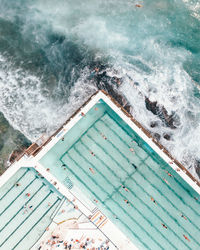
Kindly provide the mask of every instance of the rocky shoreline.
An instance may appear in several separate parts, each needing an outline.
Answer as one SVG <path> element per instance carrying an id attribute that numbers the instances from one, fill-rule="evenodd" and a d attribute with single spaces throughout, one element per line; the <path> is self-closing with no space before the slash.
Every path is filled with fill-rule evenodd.
<path id="1" fill-rule="evenodd" d="M 15 160 L 31 143 L 23 134 L 16 130 L 11 127 L 8 122 L 5 118 L 1 112 L 0 115 L 0 175 L 6 170 L 10 163 L 14 162 Z M 97 65 L 95 69 L 91 67 L 92 75 L 92 79 L 95 83 L 98 89 L 102 89 L 109 93 L 114 99 L 130 113 L 132 108 L 129 103 L 123 95 L 118 89 L 123 79 L 116 77 L 111 77 L 107 75 L 105 66 L 101 66 Z M 148 110 L 154 114 L 155 118 L 159 118 L 165 126 L 173 130 L 175 130 L 179 121 L 175 114 L 168 114 L 166 108 L 155 101 L 153 103 L 147 96 L 143 96 L 146 108 Z M 159 142 L 162 136 L 166 140 L 170 141 L 172 136 L 168 133 L 162 135 L 149 131 L 154 138 Z M 194 166 L 197 174 L 200 179 L 200 162 L 197 158 L 194 162 Z M 154 128 L 158 125 L 156 121 L 150 121 L 150 127 Z M 189 165 L 188 169 L 191 167 Z M 90 78 L 91 81 L 91 75 Z"/>
<path id="2" fill-rule="evenodd" d="M 24 149 L 28 147 L 31 143 L 24 135 L 17 130 L 14 129 L 8 122 L 2 113 L 0 111 L 0 175 L 9 167 L 10 163 L 11 161 L 11 163 L 22 153 Z"/>
<path id="3" fill-rule="evenodd" d="M 101 65 L 97 64 L 95 68 L 93 78 L 96 83 L 98 89 L 103 89 L 116 100 L 122 106 L 130 113 L 132 108 L 128 101 L 118 89 L 123 80 L 123 79 L 116 77 L 111 77 L 107 75 L 106 71 L 106 67 Z M 154 114 L 155 118 L 159 118 L 164 125 L 165 126 L 173 130 L 175 130 L 179 124 L 179 118 L 175 115 L 177 114 L 169 114 L 164 106 L 159 104 L 157 101 L 152 102 L 147 96 L 142 95 L 142 93 L 140 93 L 142 97 L 143 96 L 146 108 L 148 110 Z M 159 142 L 162 136 L 165 140 L 170 141 L 171 137 L 170 133 L 166 133 L 162 135 L 158 133 L 154 133 L 146 128 L 153 137 Z M 199 178 L 200 178 L 200 161 L 199 159 L 195 159 L 193 164 L 196 172 Z M 150 127 L 153 128 L 157 126 L 158 125 L 156 121 L 150 121 Z M 191 166 L 184 166 L 188 169 L 189 169 L 193 166 L 189 165 Z M 139 83 L 134 83 L 137 89 L 138 84 Z M 183 165 L 187 164 L 188 163 L 184 162 Z M 109 82 L 110 84 L 107 83 Z"/>

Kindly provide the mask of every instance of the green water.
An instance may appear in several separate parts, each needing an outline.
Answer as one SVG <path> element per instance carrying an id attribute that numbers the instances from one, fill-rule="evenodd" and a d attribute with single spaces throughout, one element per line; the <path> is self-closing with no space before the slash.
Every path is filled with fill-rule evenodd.
<path id="1" fill-rule="evenodd" d="M 60 203 L 63 197 L 57 190 L 44 179 L 43 180 L 34 169 L 22 168 L 8 180 L 0 189 L 0 219 L 1 223 L 0 228 L 0 249 L 13 250 L 13 249 L 22 250 L 30 249 L 38 240 L 42 236 L 46 229 L 52 221 L 52 215 L 53 213 Z M 20 186 L 15 186 L 17 182 Z M 30 193 L 29 197 L 25 194 Z M 51 206 L 48 205 L 50 202 Z"/>
<path id="2" fill-rule="evenodd" d="M 142 249 L 200 249 L 199 239 L 200 235 L 200 214 L 199 210 L 200 202 L 195 200 L 194 197 L 200 198 L 200 197 L 193 189 L 180 178 L 177 173 L 173 170 L 113 111 L 101 100 L 65 135 L 64 141 L 60 140 L 40 161 L 53 174 L 64 184 L 67 177 L 86 194 L 91 201 L 98 200 L 97 206 L 138 246 Z M 185 239 L 183 235 L 186 235 L 190 240 L 190 242 Z M 124 185 L 128 190 L 127 192 L 121 185 Z M 187 219 L 181 218 L 182 213 Z M 166 224 L 167 229 L 161 225 Z M 128 204 L 123 200 L 129 200 Z M 169 176 L 166 171 L 173 175 Z M 156 203 L 151 200 L 152 196 Z M 168 181 L 168 185 L 164 180 Z M 66 167 L 62 166 L 64 163 Z"/>

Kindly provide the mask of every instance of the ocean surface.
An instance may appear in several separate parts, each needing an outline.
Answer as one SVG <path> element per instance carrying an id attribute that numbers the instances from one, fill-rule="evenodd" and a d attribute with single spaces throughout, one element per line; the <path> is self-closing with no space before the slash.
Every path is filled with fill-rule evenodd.
<path id="1" fill-rule="evenodd" d="M 1 120 L 0 128 L 8 121 L 13 128 L 19 131 L 29 139 L 33 141 L 43 135 L 49 135 L 53 132 L 93 93 L 99 88 L 113 91 L 123 96 L 132 107 L 131 112 L 135 118 L 153 134 L 159 134 L 161 143 L 195 175 L 196 160 L 200 160 L 200 2 L 196 0 L 146 0 L 142 1 L 120 0 L 56 0 L 0 0 L 0 111 L 7 121 Z M 146 109 L 145 96 L 151 101 L 157 101 L 160 106 L 164 106 L 170 116 L 172 115 L 176 129 L 169 128 L 159 117 Z M 12 141 L 13 134 L 2 140 Z M 170 136 L 170 141 L 164 138 L 165 133 Z M 156 123 L 155 127 L 151 127 L 152 122 Z M 136 4 L 142 5 L 139 9 Z M 99 71 L 95 72 L 96 67 Z"/>

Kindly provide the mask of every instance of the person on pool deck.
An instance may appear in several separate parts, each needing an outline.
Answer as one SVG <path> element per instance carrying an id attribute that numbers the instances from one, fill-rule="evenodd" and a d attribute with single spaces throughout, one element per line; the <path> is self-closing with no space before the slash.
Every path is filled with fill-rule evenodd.
<path id="1" fill-rule="evenodd" d="M 64 137 L 63 136 L 61 140 L 64 141 Z"/>

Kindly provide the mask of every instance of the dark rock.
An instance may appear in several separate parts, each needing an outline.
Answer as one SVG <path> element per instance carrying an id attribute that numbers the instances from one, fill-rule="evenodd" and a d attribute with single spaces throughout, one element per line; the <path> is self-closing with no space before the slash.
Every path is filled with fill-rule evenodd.
<path id="1" fill-rule="evenodd" d="M 195 169 L 198 176 L 200 179 L 200 160 L 196 160 L 195 165 Z"/>
<path id="2" fill-rule="evenodd" d="M 158 141 L 159 141 L 161 137 L 160 134 L 156 133 L 153 133 L 153 137 Z"/>
<path id="3" fill-rule="evenodd" d="M 155 115 L 156 115 L 163 121 L 166 126 L 171 128 L 174 129 L 177 127 L 174 125 L 175 121 L 173 118 L 173 115 L 169 115 L 167 111 L 164 107 L 159 105 L 157 102 L 158 101 L 152 102 L 148 99 L 150 98 L 145 97 L 145 100 L 146 108 L 150 111 Z"/>
<path id="4" fill-rule="evenodd" d="M 150 123 L 150 127 L 153 128 L 158 126 L 158 123 L 154 121 Z"/>
<path id="5" fill-rule="evenodd" d="M 117 89 L 120 84 L 122 83 L 122 79 L 115 76 L 111 77 L 107 75 L 106 70 L 108 65 L 101 65 L 101 64 L 97 62 L 91 69 L 94 73 L 92 75 L 93 80 L 95 81 L 98 88 L 99 89 L 103 89 L 115 99 L 116 99 L 118 103 L 124 107 L 128 112 L 130 112 L 131 106 L 123 96 L 122 94 L 119 94 Z M 162 106 L 157 103 L 157 101 L 153 102 L 152 103 L 148 97 L 144 97 L 145 99 L 146 108 L 161 119 L 166 126 L 175 129 L 176 127 L 174 124 L 178 122 L 174 120 L 177 118 L 173 115 L 169 115 L 166 109 Z M 157 124 L 152 123 L 151 128 L 152 126 L 152 128 L 157 126 Z M 138 82 L 134 82 L 134 83 L 137 87 L 139 84 Z"/>
<path id="6" fill-rule="evenodd" d="M 164 138 L 169 141 L 171 138 L 172 137 L 168 134 L 164 134 L 163 137 Z"/>

